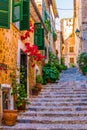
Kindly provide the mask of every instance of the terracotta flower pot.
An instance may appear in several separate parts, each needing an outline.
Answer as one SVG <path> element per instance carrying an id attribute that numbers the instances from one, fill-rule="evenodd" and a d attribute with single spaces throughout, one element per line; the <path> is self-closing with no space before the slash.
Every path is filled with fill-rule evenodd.
<path id="1" fill-rule="evenodd" d="M 3 111 L 3 115 L 4 123 L 9 126 L 11 126 L 15 125 L 15 124 L 17 120 L 18 111 L 16 110 L 9 110 L 7 109 Z"/>
<path id="2" fill-rule="evenodd" d="M 32 95 L 38 95 L 39 90 L 35 89 L 32 90 Z"/>
<path id="3" fill-rule="evenodd" d="M 21 106 L 17 107 L 19 111 L 20 110 L 26 110 L 26 101 L 23 101 Z"/>
<path id="4" fill-rule="evenodd" d="M 36 83 L 36 87 L 38 88 L 38 91 L 41 91 L 42 87 L 42 84 L 40 83 Z"/>

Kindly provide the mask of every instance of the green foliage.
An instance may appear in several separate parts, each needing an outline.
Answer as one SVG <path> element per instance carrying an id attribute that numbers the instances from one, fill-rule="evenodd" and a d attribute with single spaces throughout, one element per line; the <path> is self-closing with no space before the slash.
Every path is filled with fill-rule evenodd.
<path id="1" fill-rule="evenodd" d="M 77 61 L 80 69 L 84 75 L 85 74 L 87 73 L 87 53 L 85 52 L 81 53 L 78 57 L 78 61 Z"/>
<path id="2" fill-rule="evenodd" d="M 42 84 L 43 83 L 43 79 L 41 75 L 36 75 L 36 83 L 41 83 Z"/>
<path id="3" fill-rule="evenodd" d="M 57 56 L 55 56 L 51 51 L 49 54 L 49 62 L 50 64 L 55 66 L 57 68 L 59 64 L 59 60 Z"/>
<path id="4" fill-rule="evenodd" d="M 30 103 L 27 98 L 27 93 L 25 89 L 25 86 L 23 82 L 22 83 L 18 82 L 17 78 L 18 79 L 19 77 L 22 81 L 22 78 L 24 82 L 24 80 L 23 73 L 25 72 L 22 72 L 18 75 L 16 75 L 14 72 L 10 73 L 10 75 L 12 86 L 12 91 L 11 95 L 13 95 L 15 100 L 16 97 L 15 104 L 15 108 L 17 108 L 21 106 L 22 106 L 24 100 L 28 105 Z M 19 70 L 18 67 L 16 71 L 20 72 L 20 68 Z"/>
<path id="5" fill-rule="evenodd" d="M 49 62 L 50 64 L 55 66 L 58 70 L 60 73 L 62 70 L 66 70 L 67 68 L 66 64 L 65 66 L 64 58 L 61 58 L 61 64 L 59 64 L 59 60 L 57 56 L 55 56 L 51 51 L 49 57 Z"/>
<path id="6" fill-rule="evenodd" d="M 64 65 L 65 65 L 65 62 L 63 56 L 61 59 L 61 64 Z"/>
<path id="7" fill-rule="evenodd" d="M 62 56 L 61 61 L 62 70 L 67 70 L 67 66 L 65 65 L 65 61 L 63 57 Z"/>
<path id="8" fill-rule="evenodd" d="M 45 80 L 49 80 L 49 79 L 53 82 L 55 82 L 59 77 L 59 72 L 55 66 L 50 64 L 51 63 L 47 63 L 43 68 L 43 79 Z"/>
<path id="9" fill-rule="evenodd" d="M 45 22 L 45 23 L 47 30 L 51 32 L 51 23 L 49 19 L 48 18 Z"/>
<path id="10" fill-rule="evenodd" d="M 57 40 L 57 36 L 56 32 L 53 31 L 53 41 L 55 42 Z"/>
<path id="11" fill-rule="evenodd" d="M 77 66 L 74 64 L 69 65 L 73 68 L 75 68 Z"/>

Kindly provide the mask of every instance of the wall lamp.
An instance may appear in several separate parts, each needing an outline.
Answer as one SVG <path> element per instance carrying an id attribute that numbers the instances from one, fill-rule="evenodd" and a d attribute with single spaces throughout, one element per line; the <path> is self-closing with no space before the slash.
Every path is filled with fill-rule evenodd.
<path id="1" fill-rule="evenodd" d="M 75 34 L 76 32 L 76 36 L 80 38 L 82 40 L 87 40 L 87 38 L 82 37 L 78 36 L 80 35 L 80 30 L 78 29 L 76 29 Z"/>

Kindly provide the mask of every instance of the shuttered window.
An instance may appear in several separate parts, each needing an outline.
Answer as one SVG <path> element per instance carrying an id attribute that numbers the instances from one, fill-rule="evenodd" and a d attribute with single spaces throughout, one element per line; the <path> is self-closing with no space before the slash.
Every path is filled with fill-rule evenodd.
<path id="1" fill-rule="evenodd" d="M 30 0 L 23 0 L 23 18 L 21 22 L 20 20 L 20 30 L 28 30 L 30 27 Z"/>
<path id="2" fill-rule="evenodd" d="M 21 21 L 23 17 L 23 0 L 13 0 L 12 3 L 12 22 L 14 22 Z"/>
<path id="3" fill-rule="evenodd" d="M 0 28 L 8 28 L 9 30 L 10 26 L 10 0 L 0 0 Z"/>
<path id="4" fill-rule="evenodd" d="M 41 24 L 37 23 L 35 23 L 35 27 L 34 38 L 34 44 L 38 46 L 39 50 L 44 50 L 44 30 L 45 29 L 41 28 Z"/>

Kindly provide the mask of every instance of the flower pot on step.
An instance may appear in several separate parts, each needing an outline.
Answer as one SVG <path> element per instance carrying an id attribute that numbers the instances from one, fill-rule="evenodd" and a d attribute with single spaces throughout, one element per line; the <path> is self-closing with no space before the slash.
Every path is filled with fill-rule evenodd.
<path id="1" fill-rule="evenodd" d="M 11 126 L 15 125 L 17 120 L 18 112 L 17 110 L 9 110 L 7 109 L 3 111 L 3 115 L 4 123 L 9 126 Z"/>

